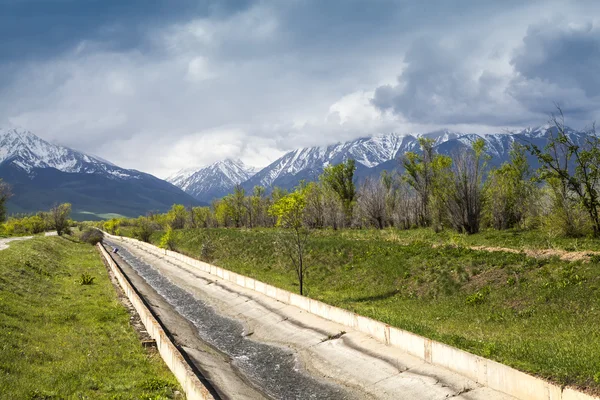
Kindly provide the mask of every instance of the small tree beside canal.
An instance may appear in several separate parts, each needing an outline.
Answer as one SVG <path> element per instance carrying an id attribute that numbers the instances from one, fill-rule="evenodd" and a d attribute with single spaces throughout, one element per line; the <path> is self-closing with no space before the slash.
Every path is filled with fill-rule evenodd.
<path id="1" fill-rule="evenodd" d="M 304 189 L 298 188 L 297 190 L 280 198 L 269 209 L 269 214 L 277 218 L 277 227 L 282 228 L 280 239 L 280 244 L 284 252 L 289 258 L 298 278 L 300 295 L 304 295 L 304 279 L 306 274 L 305 255 L 305 251 L 310 232 L 305 223 L 306 194 Z"/>

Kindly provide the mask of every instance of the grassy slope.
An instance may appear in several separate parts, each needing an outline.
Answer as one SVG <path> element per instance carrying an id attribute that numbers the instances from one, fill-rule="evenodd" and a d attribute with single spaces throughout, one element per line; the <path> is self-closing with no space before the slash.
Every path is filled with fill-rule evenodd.
<path id="1" fill-rule="evenodd" d="M 597 324 L 600 319 L 600 279 L 598 263 L 565 262 L 555 259 L 539 260 L 512 253 L 475 251 L 459 246 L 432 247 L 431 243 L 443 244 L 443 237 L 423 230 L 403 232 L 348 231 L 344 232 L 323 231 L 315 233 L 310 246 L 307 286 L 309 296 L 461 348 L 563 384 L 574 385 L 600 394 L 600 331 Z M 278 251 L 276 230 L 219 230 L 176 231 L 180 252 L 197 257 L 207 235 L 212 237 L 213 263 L 218 265 L 292 291 L 298 291 L 294 274 L 287 267 L 287 259 Z M 488 240 L 483 236 L 466 239 L 475 244 Z M 156 233 L 152 240 L 157 243 L 161 233 Z M 456 243 L 456 239 L 449 236 L 446 240 Z"/>
<path id="2" fill-rule="evenodd" d="M 74 243 L 62 238 L 36 238 L 29 241 L 12 243 L 9 249 L 0 252 L 0 393 L 15 399 L 60 399 L 64 398 L 155 399 L 170 398 L 178 384 L 157 354 L 150 355 L 142 347 L 130 324 L 128 311 L 118 302 L 114 288 L 108 278 L 106 270 L 94 248 L 90 245 Z M 96 278 L 93 285 L 85 286 L 76 282 L 84 271 Z"/>

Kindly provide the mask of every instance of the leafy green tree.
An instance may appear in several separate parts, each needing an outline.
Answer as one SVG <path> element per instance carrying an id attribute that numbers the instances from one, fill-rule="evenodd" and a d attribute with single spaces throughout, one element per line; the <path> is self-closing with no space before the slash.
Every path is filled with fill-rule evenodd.
<path id="1" fill-rule="evenodd" d="M 145 216 L 140 216 L 142 217 L 137 218 L 133 232 L 133 235 L 141 241 L 149 243 L 151 238 L 152 234 L 160 228 L 160 226 L 150 218 Z"/>
<path id="2" fill-rule="evenodd" d="M 540 164 L 540 175 L 543 180 L 556 180 L 558 185 L 563 187 L 565 196 L 575 198 L 588 214 L 594 237 L 600 237 L 600 195 L 598 191 L 600 186 L 600 139 L 596 134 L 594 125 L 590 130 L 584 140 L 583 144 L 576 144 L 567 133 L 563 114 L 559 107 L 558 114 L 552 116 L 553 129 L 550 130 L 550 137 L 546 146 L 542 149 L 533 144 L 528 145 L 528 149 L 538 160 Z M 569 204 L 568 197 L 564 203 Z"/>
<path id="3" fill-rule="evenodd" d="M 330 165 L 325 168 L 321 176 L 322 180 L 338 197 L 342 204 L 347 226 L 351 226 L 353 211 L 353 207 L 356 196 L 356 189 L 353 181 L 354 173 L 356 169 L 355 162 L 353 159 L 349 159 L 345 162 L 337 165 Z"/>
<path id="4" fill-rule="evenodd" d="M 120 226 L 120 220 L 116 218 L 112 218 L 104 223 L 104 229 L 110 233 L 111 235 L 115 235 Z"/>
<path id="5" fill-rule="evenodd" d="M 176 247 L 176 240 L 174 230 L 170 227 L 168 227 L 164 235 L 161 237 L 159 245 L 162 248 L 174 251 Z"/>
<path id="6" fill-rule="evenodd" d="M 214 211 L 214 215 L 218 226 L 226 227 L 229 226 L 232 216 L 233 212 L 229 202 L 224 198 L 222 199 L 213 201 L 212 207 Z"/>
<path id="7" fill-rule="evenodd" d="M 280 241 L 284 251 L 289 258 L 298 278 L 300 295 L 304 295 L 304 280 L 306 272 L 306 266 L 304 257 L 310 231 L 305 225 L 306 195 L 304 190 L 299 189 L 279 199 L 269 208 L 269 213 L 277 219 L 277 226 L 284 229 Z"/>
<path id="8" fill-rule="evenodd" d="M 437 232 L 445 220 L 447 191 L 449 180 L 450 168 L 452 164 L 452 160 L 450 157 L 438 154 L 434 148 L 434 141 L 426 138 L 420 138 L 419 142 L 421 149 L 421 153 L 407 152 L 404 156 L 402 163 L 405 171 L 403 178 L 417 193 L 419 206 L 417 212 L 417 218 L 419 226 L 434 226 Z"/>
<path id="9" fill-rule="evenodd" d="M 184 205 L 176 204 L 175 203 L 167 214 L 167 219 L 169 226 L 173 229 L 184 229 L 188 215 L 188 213 Z"/>
<path id="10" fill-rule="evenodd" d="M 71 205 L 70 203 L 62 203 L 64 204 L 57 205 L 50 210 L 50 215 L 52 223 L 52 227 L 56 230 L 58 235 L 61 236 L 64 234 L 69 232 L 70 221 Z"/>
<path id="11" fill-rule="evenodd" d="M 506 229 L 516 227 L 522 227 L 528 212 L 531 208 L 530 203 L 535 201 L 536 187 L 526 154 L 526 147 L 515 142 L 510 152 L 510 161 L 504 163 L 498 168 L 490 172 L 485 184 L 486 209 L 485 213 L 490 225 L 497 229 Z"/>
<path id="12" fill-rule="evenodd" d="M 209 226 L 211 219 L 211 211 L 210 207 L 194 207 L 192 210 L 196 226 L 202 228 L 206 228 Z"/>
<path id="13" fill-rule="evenodd" d="M 0 223 L 5 221 L 6 219 L 6 203 L 8 199 L 12 196 L 11 188 L 10 185 L 4 182 L 0 178 Z"/>

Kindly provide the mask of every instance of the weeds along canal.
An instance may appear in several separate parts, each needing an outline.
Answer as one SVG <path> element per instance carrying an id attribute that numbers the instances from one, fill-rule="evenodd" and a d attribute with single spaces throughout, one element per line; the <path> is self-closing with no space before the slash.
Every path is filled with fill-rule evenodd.
<path id="1" fill-rule="evenodd" d="M 194 325 L 201 339 L 214 348 L 230 357 L 232 365 L 262 392 L 275 399 L 348 399 L 353 397 L 343 387 L 316 379 L 303 370 L 294 352 L 287 348 L 264 344 L 244 336 L 244 330 L 241 322 L 218 314 L 214 308 L 175 284 L 167 277 L 145 262 L 110 240 L 105 240 L 110 247 L 119 247 L 119 256 L 180 314 Z"/>

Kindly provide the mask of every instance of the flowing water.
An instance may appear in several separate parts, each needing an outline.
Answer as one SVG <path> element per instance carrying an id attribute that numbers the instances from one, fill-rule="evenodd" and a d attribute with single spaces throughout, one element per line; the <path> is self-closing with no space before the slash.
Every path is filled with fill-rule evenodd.
<path id="1" fill-rule="evenodd" d="M 119 255 L 169 303 L 184 317 L 194 324 L 202 340 L 232 358 L 232 364 L 237 368 L 264 393 L 275 399 L 350 399 L 349 393 L 340 387 L 314 379 L 302 370 L 294 354 L 291 350 L 254 341 L 244 337 L 243 326 L 240 322 L 220 315 L 212 307 L 178 286 L 151 266 L 116 244 L 106 241 L 111 247 L 119 246 Z"/>

